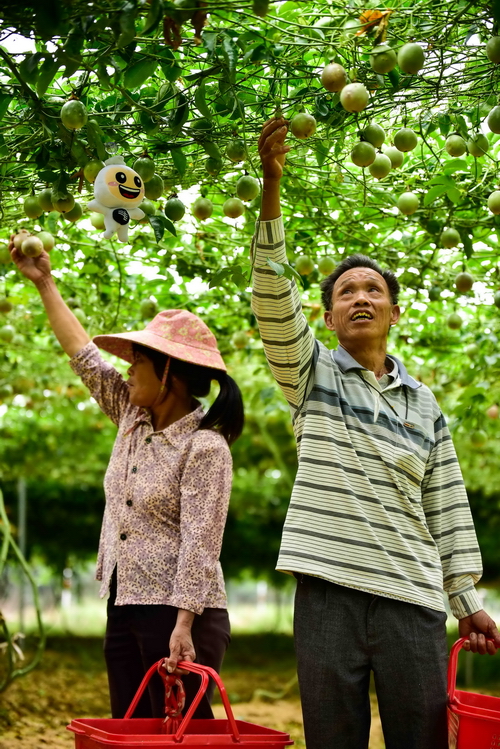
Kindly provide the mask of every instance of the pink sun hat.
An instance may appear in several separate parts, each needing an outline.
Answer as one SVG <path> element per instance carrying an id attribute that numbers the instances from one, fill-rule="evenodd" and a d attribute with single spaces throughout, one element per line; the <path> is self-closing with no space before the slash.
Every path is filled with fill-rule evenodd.
<path id="1" fill-rule="evenodd" d="M 227 371 L 226 366 L 218 349 L 215 336 L 200 318 L 186 310 L 168 310 L 158 313 L 144 330 L 130 332 L 113 335 L 99 335 L 93 338 L 94 343 L 100 348 L 131 363 L 133 362 L 133 343 L 140 344 L 177 359 L 199 365 L 220 370 Z"/>

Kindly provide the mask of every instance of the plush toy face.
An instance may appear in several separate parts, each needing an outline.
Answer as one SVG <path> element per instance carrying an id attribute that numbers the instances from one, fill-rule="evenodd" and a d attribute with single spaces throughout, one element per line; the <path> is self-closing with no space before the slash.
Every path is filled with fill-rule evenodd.
<path id="1" fill-rule="evenodd" d="M 111 208 L 122 207 L 131 209 L 137 207 L 142 201 L 144 197 L 144 183 L 140 176 L 132 169 L 122 164 L 113 164 L 102 169 L 98 174 L 94 184 L 94 197 L 103 205 Z"/>

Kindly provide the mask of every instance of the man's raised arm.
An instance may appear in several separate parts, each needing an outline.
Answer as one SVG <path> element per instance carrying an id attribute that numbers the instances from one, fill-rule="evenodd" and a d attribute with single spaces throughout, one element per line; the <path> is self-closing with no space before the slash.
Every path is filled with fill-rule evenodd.
<path id="1" fill-rule="evenodd" d="M 284 119 L 276 118 L 265 123 L 259 140 L 259 150 L 263 171 L 263 187 L 262 204 L 254 251 L 254 283 L 252 301 L 252 308 L 257 320 L 269 365 L 277 382 L 291 407 L 296 410 L 303 401 L 313 358 L 314 346 L 314 337 L 302 312 L 301 301 L 295 282 L 277 274 L 268 264 L 268 259 L 281 264 L 287 264 L 284 232 L 280 204 L 280 182 L 287 153 L 290 147 L 284 143 L 288 128 Z"/>

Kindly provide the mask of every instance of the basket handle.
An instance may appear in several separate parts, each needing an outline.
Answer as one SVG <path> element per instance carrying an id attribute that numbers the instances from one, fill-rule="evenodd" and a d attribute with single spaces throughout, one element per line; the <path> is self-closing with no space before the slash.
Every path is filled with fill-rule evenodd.
<path id="1" fill-rule="evenodd" d="M 225 688 L 219 675 L 215 670 L 207 666 L 191 662 L 181 661 L 177 663 L 177 667 L 201 675 L 201 680 L 200 687 L 195 697 L 174 736 L 174 742 L 182 742 L 186 729 L 207 688 L 209 681 L 209 676 L 214 680 L 219 690 L 220 694 L 227 716 L 233 741 L 237 742 L 241 741 L 240 735 Z M 146 673 L 123 719 L 130 719 L 152 675 L 160 668 L 164 668 L 165 659 L 161 659 L 150 667 Z"/>
<path id="2" fill-rule="evenodd" d="M 462 637 L 454 643 L 451 649 L 449 658 L 447 683 L 448 693 L 448 700 L 450 704 L 457 701 L 455 694 L 458 657 L 460 651 L 463 647 L 464 643 L 468 641 L 469 637 Z M 489 641 L 494 642 L 493 638 L 485 638 Z"/>

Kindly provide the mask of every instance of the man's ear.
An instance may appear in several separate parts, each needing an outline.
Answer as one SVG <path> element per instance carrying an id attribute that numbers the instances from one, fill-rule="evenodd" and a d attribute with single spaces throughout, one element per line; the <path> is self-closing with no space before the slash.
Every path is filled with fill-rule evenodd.
<path id="1" fill-rule="evenodd" d="M 399 305 L 395 304 L 397 305 L 393 305 L 393 306 L 391 314 L 391 325 L 395 325 L 399 320 L 401 315 L 401 311 Z"/>
<path id="2" fill-rule="evenodd" d="M 333 318 L 333 314 L 331 310 L 327 310 L 324 314 L 324 321 L 326 326 L 330 331 L 335 332 L 335 326 Z"/>

